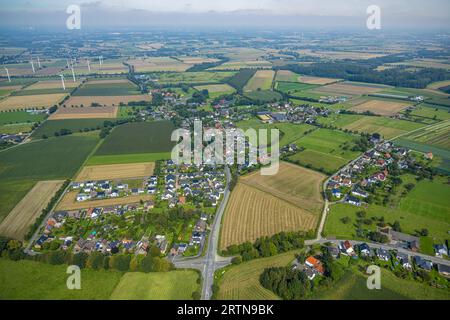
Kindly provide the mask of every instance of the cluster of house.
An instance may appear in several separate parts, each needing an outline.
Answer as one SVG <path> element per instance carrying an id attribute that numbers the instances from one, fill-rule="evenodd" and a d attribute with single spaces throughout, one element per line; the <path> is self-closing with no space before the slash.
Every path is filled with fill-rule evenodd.
<path id="1" fill-rule="evenodd" d="M 323 96 L 325 97 L 320 97 L 319 102 L 322 103 L 331 104 L 342 103 L 348 100 L 346 96 Z"/>
<path id="2" fill-rule="evenodd" d="M 72 190 L 78 190 L 79 192 L 76 197 L 76 201 L 80 202 L 88 200 L 98 200 L 108 198 L 112 198 L 123 197 L 131 195 L 136 195 L 145 193 L 144 188 L 129 188 L 129 184 L 114 181 L 104 180 L 100 180 L 98 181 L 94 181 L 72 182 L 71 185 Z M 151 176 L 147 185 L 147 193 L 151 193 L 152 189 L 149 186 L 153 180 L 158 178 L 155 176 Z M 143 184 L 144 187 L 144 181 Z"/>
<path id="3" fill-rule="evenodd" d="M 272 109 L 276 109 L 278 112 L 261 111 L 257 112 L 257 116 L 263 123 L 286 122 L 297 124 L 305 123 L 309 124 L 313 124 L 318 116 L 322 116 L 327 117 L 330 111 L 325 108 L 319 108 L 306 104 L 295 106 L 287 103 L 283 105 L 276 104 L 271 106 Z"/>
<path id="4" fill-rule="evenodd" d="M 129 212 L 133 212 L 140 210 L 147 212 L 154 207 L 154 201 L 146 201 L 142 203 L 122 205 L 118 205 L 85 209 L 65 211 L 55 211 L 47 220 L 41 234 L 34 244 L 35 249 L 41 249 L 44 243 L 54 241 L 56 238 L 62 242 L 61 249 L 66 250 L 73 244 L 74 235 L 70 235 L 64 234 L 60 236 L 54 236 L 59 233 L 54 231 L 62 228 L 67 219 L 71 218 L 76 220 L 87 219 L 97 220 L 103 216 L 112 215 L 122 216 Z M 74 252 L 84 252 L 88 253 L 93 251 L 110 252 L 114 253 L 121 248 L 125 250 L 134 250 L 134 240 L 126 239 L 110 241 L 98 237 L 98 231 L 93 231 L 88 235 L 86 239 L 80 239 L 74 244 Z M 100 231 L 107 232 L 118 228 L 107 224 L 102 226 Z"/>
<path id="5" fill-rule="evenodd" d="M 337 246 L 328 246 L 327 249 L 329 253 L 334 259 L 338 259 L 342 255 L 356 258 L 357 257 L 375 257 L 380 260 L 387 262 L 393 259 L 394 265 L 399 265 L 408 270 L 413 270 L 413 263 L 418 268 L 427 271 L 431 271 L 434 265 L 433 262 L 418 255 L 412 257 L 408 254 L 394 250 L 392 251 L 381 248 L 372 248 L 366 243 L 361 243 L 353 245 L 350 241 L 346 240 L 344 241 L 340 241 Z M 294 269 L 302 270 L 311 281 L 317 276 L 322 276 L 324 273 L 324 267 L 322 261 L 320 261 L 320 256 L 310 256 L 305 259 L 304 263 L 301 263 L 298 259 L 293 262 L 292 267 Z M 436 268 L 440 274 L 446 277 L 450 277 L 450 269 L 449 265 L 437 263 Z"/>
<path id="6" fill-rule="evenodd" d="M 199 220 L 195 224 L 192 231 L 190 238 L 189 243 L 181 242 L 174 244 L 170 251 L 170 256 L 175 256 L 183 253 L 190 247 L 199 247 L 200 249 L 198 252 L 201 252 L 201 249 L 203 246 L 205 241 L 208 228 L 208 222 L 209 217 L 206 213 L 202 213 Z"/>
<path id="7" fill-rule="evenodd" d="M 198 198 L 210 201 L 213 206 L 216 206 L 221 196 L 225 190 L 225 176 L 224 172 L 209 168 L 205 165 L 196 166 L 192 164 L 182 164 L 178 166 L 171 160 L 167 160 L 165 164 L 164 173 L 164 188 L 160 195 L 160 200 L 169 200 L 169 207 L 172 207 L 179 203 L 184 205 L 187 197 Z"/>
<path id="8" fill-rule="evenodd" d="M 0 143 L 4 143 L 17 144 L 22 142 L 28 135 L 27 133 L 20 133 L 16 134 L 0 134 Z"/>
<path id="9" fill-rule="evenodd" d="M 369 193 L 365 190 L 368 186 L 383 182 L 387 179 L 389 173 L 387 169 L 388 165 L 392 164 L 396 164 L 399 169 L 406 169 L 413 164 L 414 160 L 407 157 L 409 150 L 405 148 L 397 147 L 391 142 L 383 142 L 378 144 L 370 151 L 366 152 L 341 170 L 335 175 L 331 177 L 327 184 L 327 188 L 335 198 L 340 199 L 345 196 L 344 201 L 353 205 L 359 206 L 363 203 L 363 199 L 368 197 Z M 368 169 L 375 169 L 375 172 L 362 178 L 359 177 Z"/>

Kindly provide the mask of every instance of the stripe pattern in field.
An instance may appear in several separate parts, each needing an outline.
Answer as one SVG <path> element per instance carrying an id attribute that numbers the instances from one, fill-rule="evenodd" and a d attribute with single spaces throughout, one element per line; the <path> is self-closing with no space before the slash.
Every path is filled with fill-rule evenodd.
<path id="1" fill-rule="evenodd" d="M 153 174 L 154 164 L 153 162 L 149 162 L 145 163 L 117 164 L 103 165 L 85 166 L 78 175 L 74 181 L 100 180 L 112 179 L 135 178 L 149 176 Z"/>
<path id="2" fill-rule="evenodd" d="M 2 222 L 0 225 L 0 234 L 6 236 L 16 239 L 23 240 L 30 227 L 39 216 L 43 210 L 57 191 L 62 185 L 64 181 L 58 180 L 54 180 L 52 181 L 39 181 L 26 195 L 14 208 Z"/>
<path id="3" fill-rule="evenodd" d="M 233 191 L 224 217 L 220 242 L 221 249 L 225 249 L 232 244 L 239 244 L 248 241 L 253 242 L 258 238 L 265 236 L 269 236 L 284 231 L 289 231 L 310 230 L 315 228 L 319 215 L 298 207 L 268 193 L 259 190 L 242 183 L 238 183 Z"/>

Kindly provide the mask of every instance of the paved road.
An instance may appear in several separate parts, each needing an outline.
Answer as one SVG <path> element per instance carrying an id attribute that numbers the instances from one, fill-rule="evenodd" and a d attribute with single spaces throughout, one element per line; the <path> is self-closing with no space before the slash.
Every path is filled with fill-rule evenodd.
<path id="1" fill-rule="evenodd" d="M 211 299 L 212 291 L 212 287 L 214 280 L 214 273 L 217 269 L 222 268 L 231 263 L 231 257 L 222 257 L 217 254 L 219 235 L 222 217 L 226 207 L 230 192 L 228 188 L 230 183 L 231 177 L 230 171 L 228 167 L 225 167 L 225 171 L 227 183 L 226 186 L 223 199 L 220 204 L 211 227 L 211 231 L 209 236 L 207 249 L 206 253 L 203 257 L 182 259 L 180 260 L 175 259 L 173 262 L 177 268 L 193 268 L 201 271 L 203 280 L 202 285 L 202 291 L 201 296 L 203 300 L 207 300 Z"/>

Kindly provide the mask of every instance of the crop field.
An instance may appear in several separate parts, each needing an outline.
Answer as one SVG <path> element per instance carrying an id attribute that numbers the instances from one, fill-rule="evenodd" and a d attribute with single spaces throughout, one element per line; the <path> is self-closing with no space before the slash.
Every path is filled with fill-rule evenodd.
<path id="1" fill-rule="evenodd" d="M 0 86 L 0 97 L 2 97 L 8 95 L 21 88 L 21 86 Z"/>
<path id="2" fill-rule="evenodd" d="M 264 236 L 269 236 L 284 231 L 298 231 L 303 230 L 307 231 L 315 228 L 319 217 L 319 215 L 310 212 L 300 207 L 294 205 L 268 193 L 259 190 L 239 182 L 233 191 L 224 216 L 220 240 L 220 248 L 224 249 L 233 244 L 239 244 L 248 241 L 253 242 L 258 238 Z"/>
<path id="3" fill-rule="evenodd" d="M 305 90 L 311 89 L 317 86 L 313 85 L 296 82 L 277 82 L 275 88 L 280 91 L 290 94 L 300 91 Z"/>
<path id="4" fill-rule="evenodd" d="M 64 181 L 58 180 L 53 181 L 39 181 L 26 195 L 14 208 L 2 222 L 0 225 L 0 234 L 9 237 L 20 240 L 22 240 L 27 233 L 29 228 L 40 215 L 56 192 L 62 185 Z"/>
<path id="5" fill-rule="evenodd" d="M 368 101 L 357 105 L 351 108 L 350 110 L 361 113 L 367 111 L 380 115 L 385 116 L 390 116 L 400 112 L 411 105 L 407 102 L 380 100 L 370 100 Z"/>
<path id="6" fill-rule="evenodd" d="M 292 251 L 285 253 L 276 255 L 271 257 L 255 259 L 256 260 L 247 261 L 235 266 L 226 269 L 219 281 L 219 285 L 218 300 L 276 300 L 280 299 L 275 293 L 263 287 L 260 283 L 259 279 L 264 269 L 272 267 L 279 267 L 286 266 L 295 259 L 295 254 L 300 251 Z"/>
<path id="7" fill-rule="evenodd" d="M 365 84 L 353 82 L 349 82 L 345 81 L 345 82 L 336 83 L 327 85 L 316 89 L 314 91 L 331 94 L 340 95 L 358 95 L 374 93 L 379 92 L 387 88 L 386 86 L 370 84 Z"/>
<path id="8" fill-rule="evenodd" d="M 341 79 L 328 78 L 324 77 L 320 77 L 308 76 L 303 75 L 299 77 L 299 82 L 307 84 L 318 85 L 325 85 L 334 83 L 340 81 Z"/>
<path id="9" fill-rule="evenodd" d="M 129 154 L 107 155 L 95 155 L 89 158 L 86 165 L 94 165 L 115 164 L 138 163 L 141 162 L 154 162 L 158 160 L 166 160 L 171 159 L 171 152 L 164 152 L 160 153 L 149 153 Z"/>
<path id="10" fill-rule="evenodd" d="M 40 139 L 44 134 L 48 137 L 54 136 L 55 132 L 58 132 L 62 129 L 66 129 L 71 130 L 72 133 L 81 132 L 87 130 L 96 130 L 102 127 L 105 120 L 110 120 L 105 118 L 106 119 L 67 119 L 47 121 L 43 123 L 35 130 L 31 136 L 32 139 Z"/>
<path id="11" fill-rule="evenodd" d="M 110 299 L 115 300 L 191 300 L 193 291 L 199 291 L 199 283 L 197 285 L 198 273 L 192 270 L 177 270 L 166 272 L 150 273 L 132 272 L 124 274 L 119 283 L 111 295 Z"/>
<path id="12" fill-rule="evenodd" d="M 2 285 L 2 290 L 0 290 L 0 299 L 4 300 L 8 299 L 15 300 L 31 299 L 36 300 L 103 300 L 108 299 L 122 277 L 123 273 L 115 271 L 81 269 L 81 273 L 82 285 L 80 290 L 68 290 L 66 283 L 68 275 L 66 273 L 67 265 L 54 265 L 26 260 L 14 261 L 4 258 L 0 258 L 0 282 Z"/>
<path id="13" fill-rule="evenodd" d="M 139 203 L 141 200 L 145 201 L 154 199 L 153 195 L 145 194 L 139 195 L 135 195 L 123 197 L 112 198 L 97 200 L 76 201 L 76 196 L 80 192 L 76 190 L 74 191 L 70 191 L 66 193 L 58 204 L 55 210 L 70 210 L 85 209 L 97 207 L 112 206 L 116 205 L 133 204 Z"/>
<path id="14" fill-rule="evenodd" d="M 88 69 L 87 61 L 82 61 L 74 65 L 74 73 L 77 75 L 102 74 L 104 75 L 109 74 L 124 74 L 128 72 L 128 69 L 123 63 L 120 59 L 107 59 L 103 60 L 101 67 L 97 58 L 90 61 L 90 66 L 91 70 Z M 67 80 L 72 77 L 72 71 L 65 68 L 63 72 Z"/>
<path id="15" fill-rule="evenodd" d="M 23 91 L 37 90 L 54 89 L 61 89 L 62 92 L 62 84 L 60 80 L 42 80 L 44 81 L 39 81 L 31 85 L 24 88 Z M 75 82 L 71 81 L 65 81 L 65 85 L 66 89 L 78 87 L 80 85 L 80 81 Z"/>
<path id="16" fill-rule="evenodd" d="M 271 89 L 273 80 L 275 73 L 273 70 L 258 70 L 249 81 L 244 88 L 245 93 L 246 92 L 260 90 L 269 90 Z"/>
<path id="17" fill-rule="evenodd" d="M 327 59 L 335 60 L 346 59 L 353 59 L 357 60 L 364 59 L 369 59 L 386 56 L 384 54 L 376 53 L 360 51 L 335 51 L 321 50 L 305 49 L 300 50 L 296 51 L 302 55 L 317 57 Z"/>
<path id="18" fill-rule="evenodd" d="M 73 96 L 67 101 L 63 104 L 67 107 L 76 106 L 90 106 L 94 103 L 100 104 L 102 106 L 116 106 L 122 103 L 126 104 L 131 101 L 151 101 L 151 95 L 132 95 L 114 96 L 110 96 Z"/>
<path id="19" fill-rule="evenodd" d="M 215 98 L 224 95 L 230 94 L 235 92 L 234 88 L 227 84 L 214 84 L 212 85 L 196 86 L 195 89 L 200 91 L 203 90 L 208 90 L 210 99 L 211 98 Z"/>
<path id="20" fill-rule="evenodd" d="M 357 157 L 360 152 L 350 151 L 356 136 L 340 131 L 325 129 L 319 129 L 301 138 L 295 142 L 298 146 L 307 149 L 291 157 L 291 159 L 300 161 L 304 165 L 309 165 L 314 168 L 318 169 L 327 167 L 331 171 L 337 169 L 347 162 Z M 344 150 L 345 145 L 348 149 Z M 324 166 L 324 162 L 328 164 Z"/>
<path id="21" fill-rule="evenodd" d="M 68 106 L 64 107 L 59 107 L 56 112 L 50 115 L 49 120 L 56 120 L 79 119 L 105 119 L 116 118 L 118 111 L 118 106 L 109 106 L 95 107 L 91 107 L 87 105 L 84 107 L 72 107 Z"/>
<path id="22" fill-rule="evenodd" d="M 181 60 L 183 63 L 193 65 L 195 64 L 210 63 L 219 61 L 219 59 L 203 57 L 199 57 L 188 56 L 184 57 L 177 57 L 177 60 Z"/>
<path id="23" fill-rule="evenodd" d="M 271 68 L 272 64 L 268 61 L 264 60 L 244 60 L 240 61 L 232 61 L 226 62 L 216 67 L 207 70 L 238 70 L 248 68 Z"/>
<path id="24" fill-rule="evenodd" d="M 172 123 L 168 121 L 158 121 L 154 122 L 138 122 L 122 125 L 115 128 L 108 136 L 96 152 L 95 155 L 112 155 L 125 154 L 148 153 L 154 153 L 171 152 L 175 142 L 170 141 L 172 132 L 175 129 Z M 133 144 L 129 142 L 133 140 Z"/>
<path id="25" fill-rule="evenodd" d="M 402 199 L 398 208 L 389 208 L 372 204 L 363 209 L 366 213 L 367 218 L 384 216 L 385 222 L 391 224 L 398 220 L 401 225 L 402 231 L 411 234 L 415 234 L 415 231 L 423 228 L 427 228 L 434 238 L 443 241 L 448 238 L 448 230 L 450 230 L 450 224 L 448 208 L 442 207 L 442 202 L 445 198 L 436 202 L 429 199 L 418 207 L 419 208 L 416 212 L 414 205 L 419 204 L 420 199 L 423 199 L 423 192 L 428 185 L 426 182 L 423 186 L 418 185 L 418 191 Z M 356 213 L 363 208 L 347 204 L 333 204 L 330 208 L 330 212 L 327 218 L 324 230 L 327 237 L 334 237 L 342 239 L 357 239 L 355 222 L 358 218 Z M 438 191 L 437 195 L 446 195 L 448 200 L 448 186 L 442 191 Z M 376 223 L 363 226 L 370 230 L 376 230 Z M 340 220 L 344 217 L 349 217 L 352 222 L 345 224 Z M 440 182 L 437 186 L 433 187 L 433 191 L 438 189 Z M 433 210 L 440 209 L 434 213 Z"/>
<path id="26" fill-rule="evenodd" d="M 149 57 L 147 58 L 142 58 L 129 60 L 126 62 L 134 67 L 135 72 L 181 72 L 185 71 L 192 66 L 192 64 L 188 64 L 172 58 L 168 57 Z"/>
<path id="27" fill-rule="evenodd" d="M 130 81 L 126 79 L 120 79 L 116 80 L 108 80 L 102 81 L 98 80 L 94 81 L 89 81 L 85 83 L 73 93 L 73 96 L 122 96 L 139 95 L 140 93 L 139 88 L 135 84 Z"/>
<path id="28" fill-rule="evenodd" d="M 37 108 L 46 107 L 50 107 L 56 104 L 63 99 L 67 95 L 64 93 L 60 94 L 42 94 L 36 95 L 14 96 L 10 96 L 5 99 L 0 101 L 0 111 L 14 110 L 23 109 Z"/>
<path id="29" fill-rule="evenodd" d="M 299 82 L 300 75 L 289 70 L 279 70 L 276 72 L 276 76 L 275 80 L 278 82 Z"/>
<path id="30" fill-rule="evenodd" d="M 159 81 L 158 82 L 162 84 L 175 84 L 192 83 L 196 84 L 205 83 L 219 83 L 223 81 L 228 78 L 232 77 L 236 73 L 234 72 L 181 72 L 176 73 L 162 73 L 157 75 Z"/>
<path id="31" fill-rule="evenodd" d="M 77 176 L 74 181 L 102 180 L 114 179 L 133 178 L 149 176 L 153 175 L 154 163 L 151 162 L 147 163 L 121 164 L 103 165 L 89 166 L 85 166 Z"/>
<path id="32" fill-rule="evenodd" d="M 425 127 L 420 130 L 414 132 L 407 135 L 403 136 L 404 139 L 412 140 L 412 141 L 421 143 L 445 149 L 450 150 L 450 121 L 446 121 L 430 126 Z"/>
<path id="33" fill-rule="evenodd" d="M 420 105 L 415 107 L 410 113 L 411 116 L 429 119 L 435 121 L 449 120 L 450 118 L 450 114 L 449 110 L 445 107 L 439 107 L 424 103 Z M 0 117 L 1 119 L 1 114 Z"/>
<path id="34" fill-rule="evenodd" d="M 252 187 L 268 193 L 292 204 L 315 213 L 320 213 L 323 206 L 323 200 L 321 194 L 322 184 L 326 176 L 317 172 L 301 167 L 285 162 L 280 162 L 279 170 L 276 175 L 267 176 L 261 175 L 259 171 L 256 171 L 240 178 L 240 182 Z"/>
<path id="35" fill-rule="evenodd" d="M 0 152 L 0 204 L 0 220 L 4 218 L 27 193 L 37 181 L 44 180 L 59 180 L 71 178 L 79 168 L 98 141 L 98 138 L 90 136 L 67 136 L 58 138 L 43 140 L 24 144 L 14 148 Z"/>
<path id="36" fill-rule="evenodd" d="M 345 129 L 361 132 L 374 133 L 376 132 L 382 135 L 386 139 L 390 139 L 397 136 L 420 128 L 424 126 L 424 125 L 416 122 L 401 120 L 394 119 L 382 117 L 370 116 L 365 116 L 343 127 Z"/>
<path id="37" fill-rule="evenodd" d="M 264 103 L 266 102 L 270 102 L 279 100 L 283 97 L 277 92 L 276 92 L 268 90 L 262 90 L 260 91 L 255 91 L 247 92 L 246 91 L 245 96 L 255 101 Z"/>
<path id="38" fill-rule="evenodd" d="M 26 133 L 31 131 L 32 129 L 32 125 L 30 124 L 24 123 L 26 124 L 12 124 L 0 125 L 0 134 L 11 134 Z"/>

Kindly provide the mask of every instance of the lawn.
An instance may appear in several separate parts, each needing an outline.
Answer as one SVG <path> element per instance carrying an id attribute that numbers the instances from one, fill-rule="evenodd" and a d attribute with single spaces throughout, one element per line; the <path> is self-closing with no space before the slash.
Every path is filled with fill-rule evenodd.
<path id="1" fill-rule="evenodd" d="M 245 262 L 216 272 L 216 278 L 220 287 L 217 298 L 221 300 L 277 300 L 280 298 L 274 293 L 260 285 L 259 278 L 264 269 L 271 267 L 278 267 L 285 266 L 295 259 L 295 254 L 299 252 L 298 250 L 296 251 L 292 251 L 266 258 L 261 258 Z"/>
<path id="2" fill-rule="evenodd" d="M 172 149 L 175 143 L 171 141 L 171 134 L 175 128 L 170 121 L 157 121 L 155 122 L 137 122 L 125 124 L 117 127 L 108 135 L 102 144 L 97 150 L 95 155 L 111 155 L 126 154 L 149 153 L 154 153 L 171 152 Z"/>
<path id="3" fill-rule="evenodd" d="M 41 126 L 36 129 L 31 136 L 32 139 L 41 139 L 44 134 L 48 137 L 51 137 L 55 135 L 55 132 L 58 132 L 62 129 L 68 129 L 73 133 L 88 130 L 97 130 L 103 128 L 103 122 L 111 119 L 63 119 L 59 120 L 52 120 L 44 122 Z"/>
<path id="4" fill-rule="evenodd" d="M 28 112 L 24 111 L 15 111 L 13 112 L 0 112 L 0 125 L 4 124 L 21 123 L 25 123 L 29 122 L 30 123 L 41 121 L 45 119 L 46 115 L 44 114 L 32 114 Z"/>
<path id="5" fill-rule="evenodd" d="M 110 155 L 95 155 L 89 158 L 87 162 L 87 165 L 117 164 L 133 163 L 146 162 L 154 162 L 158 160 L 165 160 L 171 158 L 171 153 L 169 152 L 162 153 L 148 153 L 132 154 Z"/>
<path id="6" fill-rule="evenodd" d="M 81 300 L 103 300 L 108 299 L 121 278 L 123 273 L 112 271 L 107 271 L 101 270 L 97 271 L 86 269 L 81 270 L 81 290 L 71 290 L 67 289 L 66 282 L 69 275 L 66 272 L 67 266 L 63 265 L 52 265 L 26 260 L 16 261 L 0 258 L 0 299 L 29 299 L 44 300 L 48 299 L 53 300 L 57 299 L 60 300 L 72 299 Z"/>
<path id="7" fill-rule="evenodd" d="M 192 270 L 179 270 L 174 271 L 155 273 L 143 273 L 139 272 L 127 273 L 123 276 L 119 283 L 112 293 L 110 299 L 115 300 L 188 300 L 192 299 L 192 292 L 200 290 L 197 280 L 199 277 L 198 273 Z"/>
<path id="8" fill-rule="evenodd" d="M 429 234 L 439 241 L 443 241 L 448 238 L 448 230 L 450 230 L 450 220 L 448 217 L 448 213 L 444 215 L 442 212 L 431 212 L 430 215 L 425 215 L 419 211 L 416 211 L 412 206 L 411 211 L 404 210 L 397 208 L 389 208 L 372 204 L 365 208 L 355 206 L 348 204 L 339 203 L 331 205 L 325 226 L 325 234 L 328 236 L 335 236 L 341 239 L 356 239 L 356 228 L 355 224 L 357 219 L 356 212 L 364 209 L 367 218 L 378 217 L 384 216 L 386 223 L 394 223 L 396 220 L 399 221 L 403 232 L 415 235 L 415 231 L 424 228 L 429 229 Z M 370 225 L 363 225 L 363 229 L 376 230 L 376 223 L 374 222 Z M 352 220 L 349 223 L 345 224 L 340 220 L 344 217 L 348 217 Z M 405 197 L 401 202 L 408 200 L 409 196 Z M 444 209 L 448 212 L 447 208 Z"/>

